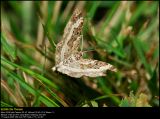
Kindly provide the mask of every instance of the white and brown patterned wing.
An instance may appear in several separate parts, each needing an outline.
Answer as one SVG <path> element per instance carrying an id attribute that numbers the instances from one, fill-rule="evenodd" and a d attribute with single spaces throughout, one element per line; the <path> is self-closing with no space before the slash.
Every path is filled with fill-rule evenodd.
<path id="1" fill-rule="evenodd" d="M 116 71 L 117 69 L 112 65 L 101 61 L 89 59 L 83 59 L 82 57 L 82 53 L 80 52 L 75 53 L 77 54 L 73 54 L 63 62 L 60 63 L 57 67 L 57 71 L 61 72 L 62 73 L 66 74 L 72 77 L 79 78 L 83 76 L 95 77 L 102 76 L 106 76 L 106 72 L 107 70 Z"/>
<path id="2" fill-rule="evenodd" d="M 68 58 L 69 56 L 78 50 L 81 37 L 80 36 L 81 30 L 82 32 L 83 22 L 84 20 L 82 16 L 80 11 L 77 9 L 76 9 L 71 17 L 64 30 L 63 38 L 61 40 L 57 45 L 56 48 L 55 57 L 56 65 Z"/>

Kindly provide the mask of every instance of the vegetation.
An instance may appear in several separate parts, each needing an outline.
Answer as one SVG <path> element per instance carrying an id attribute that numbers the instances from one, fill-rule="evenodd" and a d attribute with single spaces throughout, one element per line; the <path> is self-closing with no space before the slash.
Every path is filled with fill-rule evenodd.
<path id="1" fill-rule="evenodd" d="M 54 107 L 107 107 L 111 106 L 128 107 L 139 107 L 144 106 L 155 107 L 159 106 L 159 1 L 144 1 L 140 2 L 124 1 L 117 1 L 113 2 L 109 1 L 94 2 L 90 1 L 81 1 L 77 2 L 73 1 L 50 1 L 35 2 L 29 1 L 10 1 L 8 2 L 1 2 L 1 52 L 1 106 L 4 107 Z M 117 73 L 108 71 L 107 76 L 103 77 L 89 78 L 91 77 L 72 78 L 59 72 L 54 72 L 50 69 L 55 65 L 54 53 L 55 55 L 55 44 L 57 44 L 62 37 L 64 28 L 73 12 L 75 8 L 79 8 L 82 12 L 85 20 L 83 31 L 83 50 L 87 52 L 84 57 L 97 59 L 114 65 L 118 69 Z"/>

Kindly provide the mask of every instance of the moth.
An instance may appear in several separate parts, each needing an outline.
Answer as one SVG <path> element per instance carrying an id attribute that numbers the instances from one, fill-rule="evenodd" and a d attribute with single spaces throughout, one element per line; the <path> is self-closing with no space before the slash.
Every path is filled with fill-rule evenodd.
<path id="1" fill-rule="evenodd" d="M 80 42 L 82 38 L 81 32 L 83 27 L 84 19 L 82 16 L 82 13 L 77 9 L 76 9 L 65 27 L 63 36 L 59 43 L 58 43 L 56 47 L 55 58 L 55 66 L 51 69 L 54 71 L 56 70 L 71 77 L 79 78 L 83 76 L 95 77 L 102 76 L 106 76 L 106 72 L 107 70 L 116 71 L 117 69 L 112 65 L 111 64 L 96 60 L 90 59 L 84 59 L 83 56 L 83 51 L 78 51 L 79 45 L 80 47 Z"/>

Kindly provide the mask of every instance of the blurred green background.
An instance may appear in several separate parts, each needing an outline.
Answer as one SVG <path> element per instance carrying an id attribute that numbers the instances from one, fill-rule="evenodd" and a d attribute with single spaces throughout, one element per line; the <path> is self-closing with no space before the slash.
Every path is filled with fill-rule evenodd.
<path id="1" fill-rule="evenodd" d="M 38 1 L 34 2 L 30 1 L 9 1 L 7 2 L 1 2 L 1 84 L 1 107 L 19 106 L 24 107 L 106 107 L 110 106 L 127 107 L 155 107 L 159 106 L 159 1 L 144 1 L 140 2 L 126 1 L 93 1 L 81 1 L 77 2 L 73 1 L 49 1 Z M 87 77 L 83 77 L 79 79 L 69 77 L 69 76 L 51 70 L 55 63 L 54 57 L 55 51 L 54 43 L 57 44 L 62 37 L 64 28 L 73 12 L 75 8 L 80 9 L 85 19 L 84 23 L 83 34 L 84 43 L 83 44 L 83 50 L 88 51 L 92 50 L 94 51 L 85 53 L 85 58 L 91 58 L 107 62 L 115 66 L 119 70 L 116 72 L 107 72 L 107 76 L 94 78 Z"/>

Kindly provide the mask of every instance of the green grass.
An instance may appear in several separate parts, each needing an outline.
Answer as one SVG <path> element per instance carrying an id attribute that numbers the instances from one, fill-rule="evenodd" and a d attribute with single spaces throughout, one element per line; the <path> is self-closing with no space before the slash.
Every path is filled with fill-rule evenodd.
<path id="1" fill-rule="evenodd" d="M 104 107 L 108 106 L 129 107 L 150 106 L 155 107 L 159 106 L 159 10 L 158 1 L 144 1 L 138 2 L 124 1 L 120 2 L 102 1 L 97 2 L 87 1 L 74 2 L 74 4 L 70 4 L 74 1 L 57 2 L 53 1 L 34 2 L 28 1 L 19 2 L 11 1 L 9 2 L 2 2 L 1 17 L 1 22 L 2 26 L 1 31 L 1 104 L 2 107 L 68 107 Z M 94 52 L 89 52 L 85 53 L 85 58 L 92 58 L 113 64 L 118 70 L 117 72 L 107 72 L 107 76 L 103 77 L 89 78 L 91 77 L 83 77 L 79 79 L 72 78 L 59 72 L 54 72 L 50 69 L 55 65 L 55 51 L 56 45 L 62 37 L 64 28 L 73 12 L 76 7 L 80 8 L 85 19 L 84 22 L 83 35 L 84 42 L 83 49 L 94 50 Z"/>

